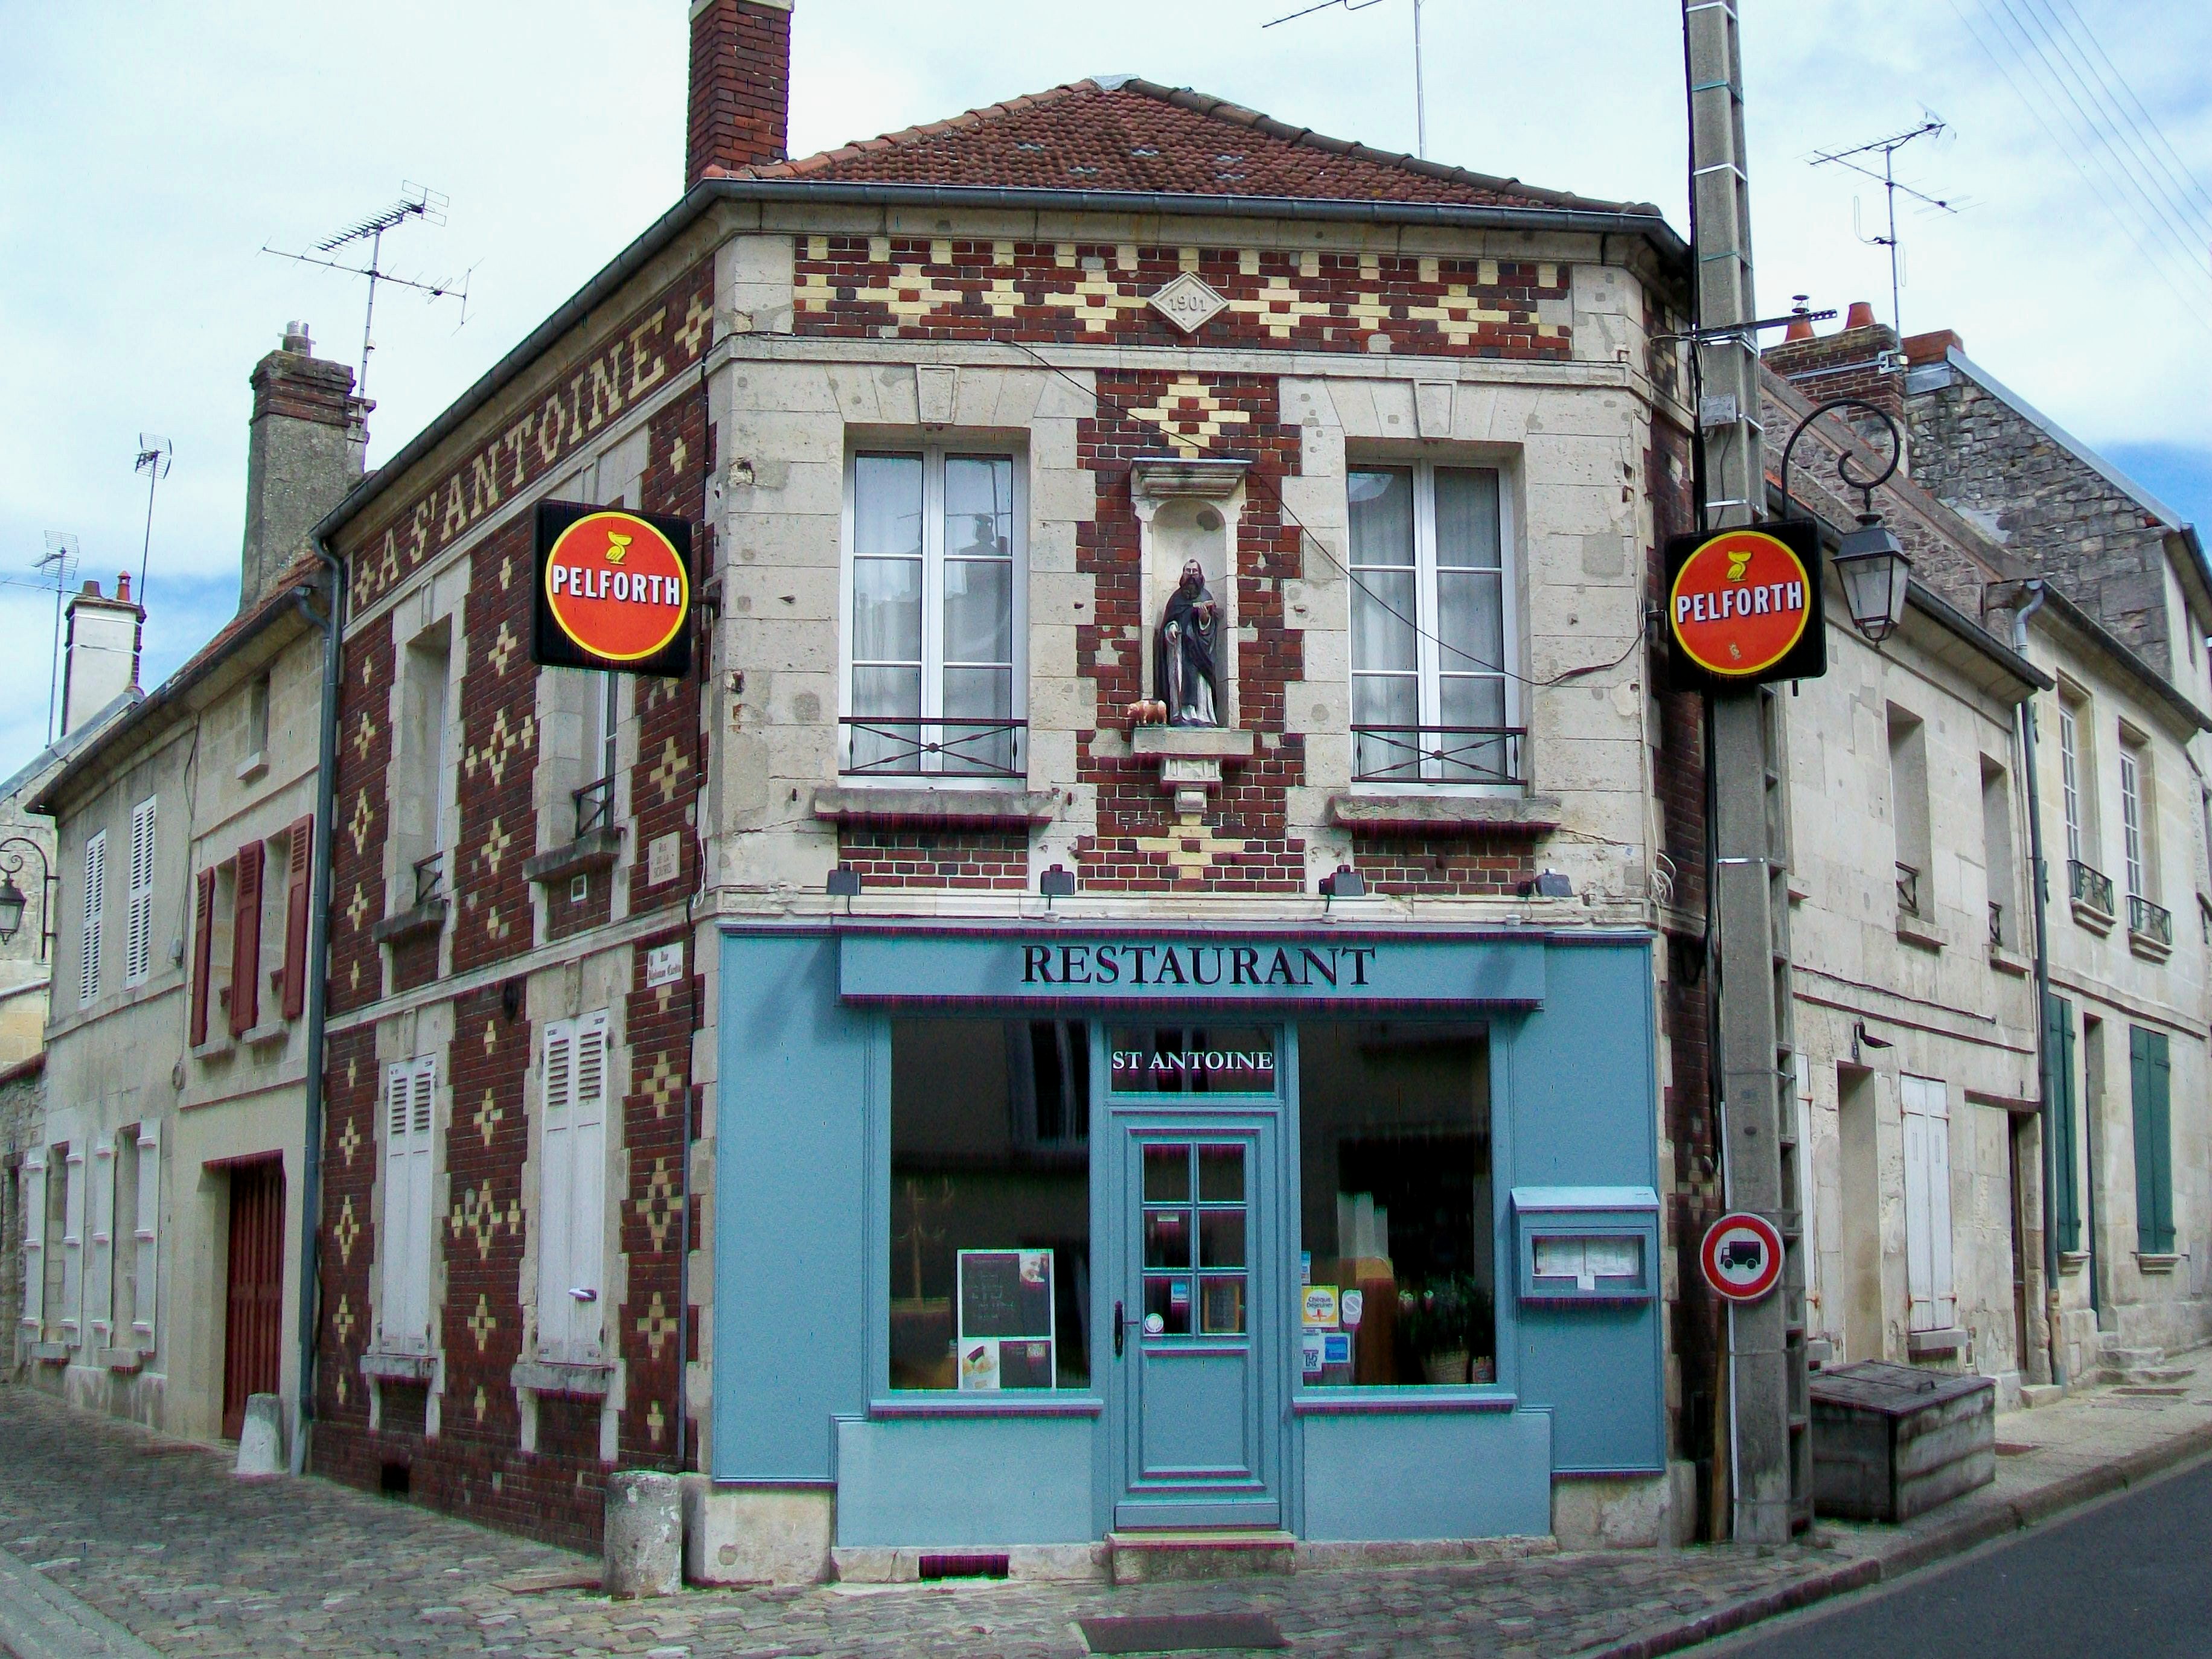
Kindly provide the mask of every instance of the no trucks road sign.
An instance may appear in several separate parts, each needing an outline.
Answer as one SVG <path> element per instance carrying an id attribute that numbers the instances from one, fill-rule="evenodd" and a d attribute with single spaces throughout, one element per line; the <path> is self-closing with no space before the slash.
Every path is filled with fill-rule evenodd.
<path id="1" fill-rule="evenodd" d="M 1707 1230 L 1699 1253 L 1704 1279 L 1717 1294 L 1734 1303 L 1752 1303 L 1764 1298 L 1779 1282 L 1784 1261 L 1784 1242 L 1774 1224 L 1754 1213 L 1737 1212 L 1723 1215 Z"/>

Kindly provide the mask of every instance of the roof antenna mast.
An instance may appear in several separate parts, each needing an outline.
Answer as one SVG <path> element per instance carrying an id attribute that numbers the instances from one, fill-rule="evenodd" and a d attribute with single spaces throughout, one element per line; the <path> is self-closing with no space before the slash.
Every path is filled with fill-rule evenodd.
<path id="1" fill-rule="evenodd" d="M 50 675 L 49 722 L 48 747 L 56 740 L 55 723 L 58 707 L 58 679 L 64 594 L 68 585 L 75 580 L 80 562 L 78 537 L 70 532 L 50 531 L 45 534 L 46 553 L 37 561 L 34 568 L 43 573 L 51 568 L 55 586 L 55 613 Z"/>
<path id="2" fill-rule="evenodd" d="M 133 470 L 149 476 L 149 495 L 137 600 L 141 608 L 144 607 L 155 493 L 158 482 L 166 477 L 173 464 L 173 445 L 167 437 L 143 431 L 138 434 L 138 446 Z"/>
<path id="3" fill-rule="evenodd" d="M 1425 88 L 1421 21 L 1422 0 L 1413 0 L 1413 23 L 1418 157 L 1427 160 Z M 1381 0 L 1324 0 L 1261 25 L 1265 29 L 1340 5 L 1346 11 L 1357 11 L 1377 3 Z"/>
<path id="4" fill-rule="evenodd" d="M 1861 234 L 1860 240 L 1888 249 L 1893 297 L 1892 325 L 1901 344 L 1904 337 L 1901 323 L 1901 257 L 1895 216 L 1896 195 L 1901 191 L 1934 210 L 1955 214 L 1959 208 L 1948 200 L 1936 198 L 1894 179 L 1893 160 L 1896 152 L 1917 139 L 1938 136 L 1948 131 L 1947 124 L 1931 112 L 1923 111 L 1924 120 L 1914 127 L 1850 149 L 1815 152 L 1808 159 L 1811 165 L 1838 164 L 1885 185 L 1887 234 L 1869 238 Z M 1883 165 L 1878 173 L 1868 164 L 1854 159 L 1879 153 Z"/>
<path id="5" fill-rule="evenodd" d="M 368 356 L 375 348 L 372 332 L 376 286 L 381 281 L 420 291 L 432 302 L 445 297 L 459 297 L 462 307 L 462 326 L 466 323 L 468 272 L 456 282 L 426 283 L 398 276 L 380 266 L 381 236 L 414 218 L 441 227 L 447 222 L 447 196 L 412 182 L 403 182 L 401 199 L 386 209 L 353 224 L 319 243 L 310 253 L 294 253 L 264 246 L 263 252 L 367 278 L 368 286 L 361 362 L 355 387 L 356 396 L 365 396 Z M 315 255 L 333 253 L 364 240 L 370 246 L 366 264 L 358 266 Z"/>

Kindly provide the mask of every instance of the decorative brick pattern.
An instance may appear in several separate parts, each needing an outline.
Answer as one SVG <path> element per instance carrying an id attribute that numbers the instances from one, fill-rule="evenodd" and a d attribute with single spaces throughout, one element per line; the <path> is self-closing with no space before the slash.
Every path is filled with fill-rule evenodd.
<path id="1" fill-rule="evenodd" d="M 532 946 L 532 896 L 523 867 L 537 837 L 532 784 L 538 760 L 536 668 L 519 653 L 501 661 L 489 647 L 502 629 L 526 635 L 530 627 L 534 564 L 532 524 L 526 516 L 510 523 L 478 547 L 471 561 L 471 580 L 463 612 L 470 641 L 460 701 L 459 834 L 446 869 L 453 971 L 461 973 L 520 953 Z"/>
<path id="2" fill-rule="evenodd" d="M 328 1002 L 334 1014 L 366 1006 L 384 994 L 381 953 L 370 932 L 386 915 L 384 854 L 389 823 L 385 783 L 391 761 L 390 698 L 395 667 L 392 631 L 388 616 L 374 622 L 348 642 L 345 650 L 337 765 L 334 789 Z"/>
<path id="3" fill-rule="evenodd" d="M 1116 343 L 1158 345 L 1251 346 L 1364 352 L 1382 348 L 1439 356 L 1564 360 L 1571 355 L 1568 266 L 1547 263 L 1151 246 L 819 235 L 805 239 L 796 266 L 795 327 L 799 333 L 830 337 Z M 1188 337 L 1149 306 L 1147 298 L 1185 270 L 1195 274 L 1229 301 L 1223 312 Z M 1558 320 L 1542 320 L 1546 301 Z"/>
<path id="4" fill-rule="evenodd" d="M 318 1252 L 320 1292 L 315 1398 L 319 1425 L 313 1440 L 317 1466 L 330 1473 L 349 1467 L 352 1455 L 347 1451 L 368 1429 L 368 1399 L 358 1362 L 374 1334 L 369 1270 L 376 1249 L 374 1196 L 378 1157 L 377 1112 L 380 1084 L 374 1027 L 333 1033 L 328 1039 Z"/>
<path id="5" fill-rule="evenodd" d="M 1030 836 L 1026 830 L 908 830 L 847 825 L 840 827 L 839 860 L 858 871 L 865 888 L 920 887 L 1024 890 L 1028 884 Z"/>
<path id="6" fill-rule="evenodd" d="M 623 1462 L 665 1464 L 674 1452 L 673 1414 L 679 1397 L 676 1340 L 682 1305 L 681 1263 L 685 1125 L 697 1105 L 690 1079 L 691 1036 L 699 1018 L 704 984 L 691 973 L 690 935 L 680 929 L 637 942 L 633 951 L 633 985 L 623 1015 L 629 1055 L 628 1089 L 622 1100 L 627 1188 L 618 1193 L 621 1247 L 627 1259 L 627 1297 L 616 1315 L 615 1342 L 626 1364 L 627 1406 L 620 1425 Z M 652 948 L 674 943 L 683 947 L 685 973 L 672 983 L 645 988 L 647 957 Z M 687 1339 L 696 1355 L 696 1328 Z"/>
<path id="7" fill-rule="evenodd" d="M 521 1177 L 529 1141 L 523 1086 L 531 1065 L 532 1025 L 522 1010 L 525 988 L 520 980 L 481 988 L 455 1001 L 454 1033 L 445 1066 L 453 1101 L 445 1146 L 447 1210 L 434 1231 L 446 1270 L 441 1341 L 447 1362 L 439 1457 L 465 1457 L 471 1449 L 506 1449 L 516 1445 L 519 1431 L 517 1406 L 508 1376 L 522 1349 L 519 1281 L 526 1235 Z M 509 1018 L 503 1002 L 510 988 L 518 1011 Z"/>
<path id="8" fill-rule="evenodd" d="M 1430 837 L 1364 837 L 1353 846 L 1353 864 L 1374 891 L 1395 896 L 1510 896 L 1520 894 L 1537 872 L 1533 842 L 1527 835 L 1468 835 Z"/>

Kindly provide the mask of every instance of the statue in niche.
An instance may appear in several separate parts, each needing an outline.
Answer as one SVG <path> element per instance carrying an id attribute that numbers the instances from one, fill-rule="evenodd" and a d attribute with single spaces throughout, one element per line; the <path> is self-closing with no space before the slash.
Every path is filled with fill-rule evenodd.
<path id="1" fill-rule="evenodd" d="M 1217 649 L 1219 627 L 1218 602 L 1206 588 L 1200 564 L 1194 558 L 1183 564 L 1180 585 L 1166 603 L 1159 631 L 1155 661 L 1155 696 L 1167 706 L 1169 725 L 1179 726 L 1218 726 L 1220 704 Z"/>

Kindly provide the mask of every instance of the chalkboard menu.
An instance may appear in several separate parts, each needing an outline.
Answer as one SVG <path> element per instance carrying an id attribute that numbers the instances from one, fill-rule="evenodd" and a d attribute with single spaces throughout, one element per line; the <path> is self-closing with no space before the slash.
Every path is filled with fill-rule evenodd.
<path id="1" fill-rule="evenodd" d="M 957 1252 L 958 1387 L 965 1391 L 1053 1387 L 1054 1324 L 1053 1254 L 1049 1249 L 963 1250 Z"/>

